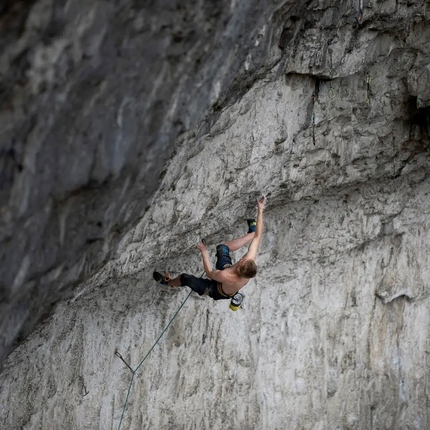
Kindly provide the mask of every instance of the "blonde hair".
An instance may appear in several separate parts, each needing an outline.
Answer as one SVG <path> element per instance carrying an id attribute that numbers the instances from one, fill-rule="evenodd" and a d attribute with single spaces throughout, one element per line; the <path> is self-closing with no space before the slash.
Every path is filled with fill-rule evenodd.
<path id="1" fill-rule="evenodd" d="M 239 268 L 239 274 L 243 277 L 248 278 L 252 278 L 256 276 L 257 272 L 257 267 L 256 262 L 250 259 L 245 259 L 240 263 Z"/>

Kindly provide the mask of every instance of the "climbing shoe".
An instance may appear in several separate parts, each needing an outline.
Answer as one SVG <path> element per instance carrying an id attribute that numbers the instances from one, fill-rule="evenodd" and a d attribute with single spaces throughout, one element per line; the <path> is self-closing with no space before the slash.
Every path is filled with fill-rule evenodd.
<path id="1" fill-rule="evenodd" d="M 169 274 L 165 272 L 164 275 L 156 271 L 153 272 L 153 277 L 156 282 L 161 284 L 162 285 L 168 285 L 168 280 L 169 282 L 171 278 Z"/>
<path id="2" fill-rule="evenodd" d="M 254 219 L 247 219 L 248 229 L 248 233 L 251 233 L 256 231 L 256 220 Z"/>

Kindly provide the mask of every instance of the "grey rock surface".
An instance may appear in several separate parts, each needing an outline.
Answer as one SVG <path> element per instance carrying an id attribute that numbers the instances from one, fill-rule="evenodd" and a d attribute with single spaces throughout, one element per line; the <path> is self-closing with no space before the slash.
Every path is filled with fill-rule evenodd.
<path id="1" fill-rule="evenodd" d="M 316 1 L 280 7 L 265 24 L 244 61 L 241 71 L 217 109 L 202 122 L 180 135 L 153 200 L 138 224 L 121 239 L 114 258 L 75 290 L 74 296 L 58 305 L 55 313 L 6 359 L 0 381 L 0 424 L 9 429 L 118 429 L 132 373 L 115 354 L 116 349 L 133 368 L 140 363 L 188 295 L 187 288 L 170 289 L 153 283 L 152 269 L 201 274 L 203 269 L 195 243 L 204 236 L 212 253 L 218 243 L 245 233 L 245 219 L 255 214 L 254 198 L 266 192 L 270 197 L 265 216 L 265 233 L 258 260 L 259 274 L 245 289 L 245 309 L 233 314 L 227 304 L 192 294 L 157 346 L 136 373 L 124 415 L 123 429 L 426 429 L 430 426 L 428 358 L 430 339 L 429 285 L 430 271 L 429 87 L 426 75 L 429 64 L 428 40 L 430 4 L 387 1 Z"/>
<path id="2" fill-rule="evenodd" d="M 72 296 L 74 286 L 89 276 L 112 256 L 121 237 L 144 214 L 159 183 L 159 179 L 179 134 L 194 127 L 222 101 L 221 97 L 234 82 L 251 48 L 256 62 L 263 64 L 266 52 L 263 40 L 259 49 L 254 47 L 262 28 L 278 6 L 276 1 L 195 1 L 186 3 L 173 0 L 151 2 L 38 0 L 29 2 L 6 2 L 0 9 L 0 317 L 0 360 L 42 320 L 47 318 L 57 301 Z"/>

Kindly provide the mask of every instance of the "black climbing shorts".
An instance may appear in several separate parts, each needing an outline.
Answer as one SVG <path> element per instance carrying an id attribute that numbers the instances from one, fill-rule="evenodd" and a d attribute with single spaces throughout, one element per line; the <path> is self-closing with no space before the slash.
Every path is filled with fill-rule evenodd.
<path id="1" fill-rule="evenodd" d="M 222 270 L 233 265 L 232 262 L 229 252 L 229 247 L 223 244 L 217 246 L 217 254 L 216 269 L 221 270 Z"/>
<path id="2" fill-rule="evenodd" d="M 195 277 L 195 276 L 184 273 L 180 275 L 180 281 L 182 286 L 187 286 L 200 295 L 204 295 L 205 293 L 215 300 L 229 299 L 232 297 L 225 294 L 222 290 L 221 285 L 216 281 L 208 279 L 200 278 Z"/>
<path id="3" fill-rule="evenodd" d="M 209 291 L 213 288 L 212 284 L 215 284 L 215 290 L 216 288 L 217 282 L 213 280 L 195 277 L 195 276 L 184 273 L 180 275 L 180 281 L 182 286 L 187 286 L 200 295 L 204 295 L 207 289 Z"/>

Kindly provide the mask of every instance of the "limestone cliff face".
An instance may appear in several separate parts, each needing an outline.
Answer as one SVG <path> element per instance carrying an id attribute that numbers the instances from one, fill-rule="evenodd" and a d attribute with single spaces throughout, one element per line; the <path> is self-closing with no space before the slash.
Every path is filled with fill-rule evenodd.
<path id="1" fill-rule="evenodd" d="M 192 294 L 166 333 L 136 374 L 122 425 L 128 429 L 426 429 L 430 426 L 428 387 L 430 243 L 429 116 L 429 4 L 388 1 L 320 1 L 270 4 L 250 49 L 226 92 L 220 92 L 218 105 L 196 127 L 186 127 L 179 137 L 152 202 L 138 224 L 123 237 L 112 260 L 77 289 L 72 299 L 57 306 L 55 314 L 7 358 L 0 379 L 1 424 L 8 429 L 103 429 L 118 428 L 131 374 L 115 353 L 116 349 L 134 369 L 142 360 L 189 293 L 186 288 L 172 289 L 155 285 L 150 276 L 154 268 L 200 275 L 203 269 L 195 243 L 204 236 L 212 253 L 218 243 L 245 233 L 245 219 L 254 214 L 254 198 L 266 192 L 270 199 L 265 215 L 265 233 L 258 260 L 259 274 L 245 289 L 245 309 L 232 313 L 226 301 L 217 302 Z"/>
<path id="2" fill-rule="evenodd" d="M 258 62 L 263 62 L 266 52 L 264 43 L 255 48 L 260 32 L 277 6 L 277 2 L 252 0 L 204 2 L 184 2 L 173 0 L 148 2 L 39 0 L 26 2 L 7 2 L 0 6 L 0 175 L 0 360 L 42 320 L 46 319 L 57 301 L 73 295 L 73 287 L 91 274 L 112 256 L 120 239 L 145 212 L 159 184 L 159 177 L 179 134 L 196 126 L 210 107 L 216 108 L 236 79 L 250 48 Z"/>

